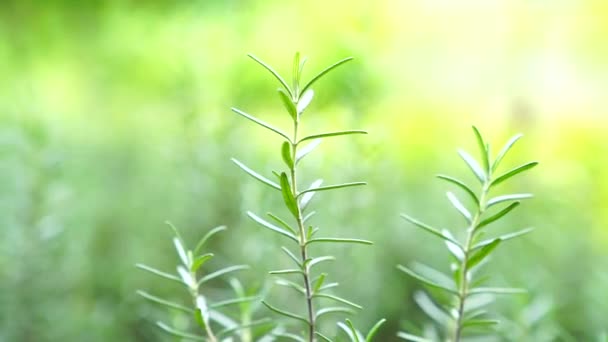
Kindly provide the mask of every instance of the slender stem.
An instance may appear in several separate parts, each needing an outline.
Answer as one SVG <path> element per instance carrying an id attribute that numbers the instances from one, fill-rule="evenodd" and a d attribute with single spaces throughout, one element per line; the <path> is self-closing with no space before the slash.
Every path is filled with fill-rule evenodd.
<path id="1" fill-rule="evenodd" d="M 206 313 L 202 311 L 202 318 L 205 324 L 204 327 L 205 332 L 207 335 L 209 342 L 218 342 L 217 338 L 214 334 L 210 326 L 209 326 L 207 317 L 205 317 Z M 191 289 L 191 294 L 194 304 L 195 308 L 198 308 L 198 305 L 197 300 L 199 295 L 199 291 L 198 287 L 195 289 Z M 191 271 L 190 274 L 191 278 L 196 280 L 196 273 Z"/>
<path id="2" fill-rule="evenodd" d="M 464 247 L 464 255 L 460 269 L 460 284 L 458 294 L 458 304 L 456 325 L 454 331 L 453 342 L 460 342 L 462 333 L 463 325 L 465 302 L 468 295 L 469 287 L 467 274 L 469 271 L 469 260 L 474 236 L 481 217 L 485 209 L 486 203 L 486 198 L 488 194 L 490 182 L 486 180 L 483 185 L 481 193 L 479 198 L 478 209 L 473 218 L 470 225 L 467 229 L 466 241 Z"/>
<path id="3" fill-rule="evenodd" d="M 311 289 L 309 267 L 304 265 L 303 269 L 303 280 L 306 293 L 306 297 L 308 316 L 308 341 L 312 342 L 316 342 L 315 331 L 315 318 L 312 298 L 313 294 Z M 308 258 L 307 245 L 307 238 L 303 220 L 302 211 L 299 201 L 296 200 L 297 210 L 297 222 L 300 239 L 300 248 L 302 264 L 303 266 Z M 294 122 L 294 131 L 291 146 L 292 161 L 296 161 L 297 148 L 298 126 L 299 124 L 297 116 Z M 297 172 L 295 162 L 290 170 L 291 182 L 291 190 L 295 197 L 298 193 L 297 186 Z"/>

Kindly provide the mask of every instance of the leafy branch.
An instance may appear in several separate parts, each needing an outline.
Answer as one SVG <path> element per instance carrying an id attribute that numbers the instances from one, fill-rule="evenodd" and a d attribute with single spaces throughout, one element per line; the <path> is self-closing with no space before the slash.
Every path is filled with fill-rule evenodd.
<path id="1" fill-rule="evenodd" d="M 449 230 L 435 228 L 407 215 L 401 215 L 405 220 L 417 227 L 443 240 L 455 263 L 451 264 L 452 277 L 425 265 L 417 264 L 414 268 L 398 265 L 398 269 L 427 286 L 445 293 L 454 300 L 447 309 L 432 300 L 425 293 L 419 293 L 414 297 L 418 305 L 441 326 L 447 327 L 445 333 L 447 340 L 454 342 L 461 341 L 465 328 L 487 328 L 498 324 L 497 320 L 486 318 L 485 311 L 480 311 L 472 305 L 467 305 L 469 298 L 477 295 L 512 294 L 526 292 L 520 289 L 480 287 L 485 278 L 477 276 L 477 271 L 501 243 L 531 232 L 530 228 L 489 239 L 481 240 L 489 225 L 501 219 L 518 207 L 522 200 L 531 198 L 533 194 L 510 194 L 491 197 L 490 193 L 496 186 L 513 177 L 536 166 L 538 162 L 529 162 L 501 174 L 497 174 L 500 163 L 513 146 L 523 136 L 519 134 L 510 139 L 492 161 L 490 154 L 490 145 L 486 143 L 477 128 L 473 127 L 475 137 L 481 156 L 481 164 L 465 151 L 459 149 L 458 153 L 479 182 L 481 187 L 480 191 L 475 191 L 464 182 L 444 174 L 437 177 L 455 186 L 465 194 L 473 204 L 472 211 L 463 203 L 455 193 L 447 192 L 448 200 L 467 222 L 467 227 L 464 242 L 458 241 Z M 428 338 L 400 331 L 398 337 L 411 341 L 429 341 Z M 498 210 L 488 210 L 501 206 Z"/>

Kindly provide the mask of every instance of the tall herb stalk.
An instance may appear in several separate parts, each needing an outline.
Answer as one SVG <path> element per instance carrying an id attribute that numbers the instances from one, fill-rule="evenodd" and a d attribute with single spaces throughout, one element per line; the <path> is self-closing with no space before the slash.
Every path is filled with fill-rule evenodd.
<path id="1" fill-rule="evenodd" d="M 522 135 L 517 135 L 510 139 L 493 160 L 490 154 L 490 145 L 485 142 L 478 129 L 472 127 L 481 156 L 481 164 L 465 151 L 459 150 L 459 154 L 480 184 L 480 189 L 476 191 L 459 179 L 444 175 L 438 175 L 439 179 L 446 181 L 457 188 L 468 198 L 471 204 L 468 208 L 453 192 L 447 192 L 447 197 L 452 206 L 464 217 L 467 227 L 464 233 L 464 239 L 457 239 L 448 229 L 438 229 L 404 214 L 403 218 L 415 226 L 443 240 L 454 261 L 451 265 L 452 277 L 425 265 L 415 263 L 412 268 L 399 265 L 399 269 L 429 287 L 444 293 L 453 300 L 446 308 L 423 293 L 417 293 L 414 298 L 420 307 L 441 326 L 445 327 L 443 340 L 455 342 L 461 341 L 466 329 L 482 329 L 496 325 L 498 321 L 490 317 L 482 307 L 493 299 L 494 294 L 511 294 L 525 292 L 523 289 L 488 287 L 483 286 L 488 277 L 479 275 L 481 267 L 496 248 L 505 241 L 527 234 L 533 229 L 529 228 L 492 238 L 484 239 L 489 225 L 500 220 L 520 205 L 520 201 L 533 197 L 528 193 L 520 193 L 491 196 L 491 192 L 501 184 L 515 176 L 536 166 L 538 162 L 529 162 L 502 173 L 497 173 L 503 159 Z M 410 341 L 429 341 L 439 339 L 439 334 L 421 337 L 410 333 L 400 332 L 397 336 Z M 480 295 L 486 298 L 480 300 Z"/>
<path id="2" fill-rule="evenodd" d="M 298 341 L 317 341 L 317 337 L 327 341 L 332 340 L 319 331 L 318 320 L 330 313 L 350 313 L 355 309 L 362 309 L 359 305 L 330 293 L 330 289 L 334 288 L 339 284 L 326 282 L 327 274 L 314 271 L 322 262 L 334 260 L 334 256 L 312 256 L 309 249 L 312 245 L 324 243 L 342 243 L 371 245 L 370 241 L 358 239 L 329 237 L 316 237 L 319 230 L 308 223 L 315 212 L 309 210 L 309 205 L 315 194 L 319 192 L 365 185 L 365 182 L 353 182 L 323 186 L 323 179 L 317 179 L 305 188 L 300 185 L 302 176 L 299 166 L 303 159 L 317 147 L 323 139 L 347 135 L 366 134 L 363 130 L 336 131 L 302 136 L 301 131 L 303 115 L 308 108 L 314 96 L 313 85 L 330 71 L 352 60 L 349 56 L 329 66 L 305 83 L 300 80 L 306 60 L 296 53 L 293 62 L 291 85 L 270 66 L 255 56 L 248 56 L 269 72 L 279 83 L 278 96 L 292 122 L 291 133 L 289 134 L 237 108 L 231 110 L 282 138 L 280 154 L 286 170 L 274 173 L 275 180 L 268 179 L 234 158 L 234 163 L 255 179 L 280 194 L 287 209 L 291 216 L 290 220 L 286 220 L 273 213 L 267 213 L 268 220 L 248 211 L 248 216 L 263 227 L 282 236 L 292 245 L 291 249 L 284 246 L 280 248 L 293 263 L 293 268 L 272 271 L 270 274 L 278 277 L 276 283 L 294 290 L 303 296 L 303 313 L 294 313 L 264 301 L 264 305 L 273 312 L 304 324 L 306 330 L 302 335 L 283 333 L 283 337 Z M 322 307 L 317 303 L 316 299 L 328 299 L 336 302 L 338 306 Z M 298 283 L 284 277 L 299 277 Z"/>

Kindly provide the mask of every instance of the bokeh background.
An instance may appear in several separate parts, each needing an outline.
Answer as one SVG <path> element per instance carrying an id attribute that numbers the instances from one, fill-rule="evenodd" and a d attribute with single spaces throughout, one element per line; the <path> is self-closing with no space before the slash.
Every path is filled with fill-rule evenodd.
<path id="1" fill-rule="evenodd" d="M 518 209 L 517 214 L 493 228 L 496 233 L 534 225 L 536 232 L 501 247 L 493 258 L 494 284 L 529 288 L 529 295 L 500 298 L 493 307 L 503 318 L 498 335 L 504 341 L 593 341 L 608 328 L 608 156 L 608 63 L 608 4 L 605 0 L 323 1 L 43 1 L 3 1 L 0 8 L 0 341 L 167 341 L 152 322 L 167 313 L 134 295 L 138 287 L 179 299 L 179 289 L 133 267 L 141 261 L 171 271 L 177 261 L 164 220 L 173 222 L 192 245 L 211 227 L 226 223 L 229 229 L 210 246 L 218 256 L 210 268 L 246 261 L 253 268 L 237 275 L 248 287 L 268 286 L 273 281 L 263 273 L 287 264 L 277 248 L 285 242 L 248 220 L 245 210 L 283 212 L 281 198 L 241 172 L 229 159 L 235 157 L 266 174 L 281 167 L 278 139 L 229 111 L 234 105 L 282 128 L 288 122 L 275 92 L 277 83 L 245 55 L 251 51 L 287 75 L 295 50 L 310 56 L 304 78 L 346 55 L 356 59 L 315 85 L 316 97 L 304 119 L 307 132 L 343 129 L 367 129 L 369 136 L 328 140 L 305 162 L 302 173 L 307 182 L 321 175 L 327 182 L 366 180 L 370 186 L 318 195 L 314 204 L 318 212 L 315 222 L 328 234 L 372 239 L 376 246 L 324 248 L 339 258 L 327 271 L 343 285 L 339 292 L 366 307 L 353 321 L 364 330 L 380 317 L 389 319 L 379 340 L 392 341 L 399 327 L 429 323 L 411 297 L 420 286 L 394 268 L 396 264 L 419 260 L 447 271 L 448 254 L 440 242 L 400 220 L 399 213 L 406 212 L 435 225 L 461 229 L 462 222 L 444 197 L 448 186 L 433 178 L 439 172 L 474 181 L 455 152 L 458 146 L 476 151 L 470 125 L 477 125 L 496 149 L 512 135 L 522 131 L 525 135 L 505 162 L 512 166 L 535 158 L 541 166 L 503 187 L 504 192 L 533 192 L 537 196 Z M 272 288 L 272 296 L 287 302 L 288 291 Z M 218 291 L 228 286 L 222 281 L 213 284 Z"/>

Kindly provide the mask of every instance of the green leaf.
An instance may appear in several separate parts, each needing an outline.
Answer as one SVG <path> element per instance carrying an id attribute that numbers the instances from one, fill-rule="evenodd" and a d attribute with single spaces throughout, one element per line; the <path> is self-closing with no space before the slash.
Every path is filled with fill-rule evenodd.
<path id="1" fill-rule="evenodd" d="M 519 288 L 508 288 L 488 287 L 480 287 L 472 289 L 468 292 L 468 296 L 474 295 L 485 294 L 523 294 L 527 293 L 527 290 Z"/>
<path id="2" fill-rule="evenodd" d="M 281 190 L 280 186 L 274 182 L 262 176 L 246 166 L 234 158 L 231 158 L 232 161 L 243 170 L 251 176 L 264 184 L 265 184 L 275 189 L 280 190 Z"/>
<path id="3" fill-rule="evenodd" d="M 320 187 L 312 187 L 303 191 L 302 191 L 297 195 L 298 197 L 304 194 L 311 192 L 327 191 L 328 190 L 343 188 L 349 187 L 366 185 L 368 183 L 364 182 L 352 182 L 350 183 L 345 183 Z"/>
<path id="4" fill-rule="evenodd" d="M 301 268 L 302 266 L 301 262 L 300 261 L 290 250 L 285 247 L 281 247 L 282 250 L 297 264 L 297 266 Z"/>
<path id="5" fill-rule="evenodd" d="M 193 272 L 197 272 L 197 271 L 203 264 L 214 256 L 215 255 L 211 253 L 207 253 L 207 254 L 202 255 L 195 258 L 190 269 L 192 273 Z"/>
<path id="6" fill-rule="evenodd" d="M 459 261 L 465 260 L 464 259 L 464 248 L 458 244 L 454 244 L 455 239 L 452 235 L 449 230 L 443 228 L 442 233 L 442 234 L 447 237 L 451 239 L 449 240 L 445 239 L 447 240 L 444 241 L 447 247 L 449 252 Z"/>
<path id="7" fill-rule="evenodd" d="M 220 331 L 216 334 L 216 337 L 220 337 L 225 336 L 236 331 L 240 330 L 257 326 L 264 325 L 272 323 L 272 320 L 268 318 L 264 318 L 250 322 L 246 324 L 242 324 L 224 329 Z"/>
<path id="8" fill-rule="evenodd" d="M 466 327 L 483 327 L 495 325 L 501 322 L 497 320 L 485 319 L 480 319 L 478 320 L 468 320 L 463 323 L 463 328 Z"/>
<path id="9" fill-rule="evenodd" d="M 179 284 L 184 284 L 182 280 L 178 277 L 168 273 L 160 271 L 156 269 L 143 264 L 138 264 L 134 265 L 138 268 L 149 272 L 162 277 L 166 279 L 172 280 L 181 283 Z"/>
<path id="10" fill-rule="evenodd" d="M 358 130 L 349 130 L 347 131 L 341 131 L 324 133 L 307 136 L 301 139 L 297 142 L 298 145 L 303 142 L 309 140 L 319 139 L 337 136 L 349 135 L 354 134 L 367 134 L 367 132 L 366 131 Z"/>
<path id="11" fill-rule="evenodd" d="M 283 142 L 281 150 L 281 153 L 283 160 L 289 169 L 293 169 L 294 166 L 294 162 L 291 155 L 291 144 L 287 142 Z"/>
<path id="12" fill-rule="evenodd" d="M 324 256 L 320 257 L 318 257 L 307 259 L 303 265 L 309 269 L 310 269 L 317 264 L 326 261 L 334 261 L 335 259 L 335 257 L 331 256 Z"/>
<path id="13" fill-rule="evenodd" d="M 509 201 L 515 201 L 532 198 L 533 196 L 534 195 L 527 193 L 523 193 L 525 194 L 514 194 L 499 196 L 493 198 L 489 200 L 486 204 L 486 208 L 489 208 L 497 204 Z"/>
<path id="14" fill-rule="evenodd" d="M 227 227 L 222 225 L 215 228 L 214 228 L 204 235 L 202 239 L 198 242 L 193 252 L 195 255 L 200 253 L 200 250 L 209 239 L 216 234 L 227 229 Z"/>
<path id="15" fill-rule="evenodd" d="M 174 236 L 173 241 L 174 245 L 177 252 L 183 265 L 189 268 L 190 266 L 191 261 L 188 257 L 184 248 L 179 238 L 175 237 Z"/>
<path id="16" fill-rule="evenodd" d="M 290 187 L 290 184 L 287 176 L 285 172 L 281 173 L 281 178 L 280 183 L 284 201 L 287 207 L 294 217 L 294 218 L 298 219 L 299 215 L 299 211 L 297 203 L 293 193 Z"/>
<path id="17" fill-rule="evenodd" d="M 289 94 L 291 98 L 292 97 L 293 97 L 292 91 L 291 90 L 285 81 L 274 69 L 264 62 L 255 56 L 251 54 L 248 54 L 248 56 L 258 63 L 271 73 L 282 85 Z"/>
<path id="18" fill-rule="evenodd" d="M 481 155 L 483 165 L 485 172 L 485 173 L 489 173 L 490 169 L 489 158 L 489 152 L 480 132 L 479 131 L 475 126 L 472 126 Z"/>
<path id="19" fill-rule="evenodd" d="M 352 57 L 347 57 L 331 65 L 322 71 L 310 80 L 301 90 L 302 93 L 306 92 L 306 90 L 310 87 L 319 79 L 330 71 L 343 64 L 352 60 L 354 58 Z"/>
<path id="20" fill-rule="evenodd" d="M 287 237 L 296 242 L 299 242 L 298 238 L 291 233 L 268 222 L 253 213 L 249 211 L 248 210 L 247 214 L 249 217 L 262 226 L 282 235 Z"/>
<path id="21" fill-rule="evenodd" d="M 347 325 L 341 322 L 336 323 L 339 327 L 341 329 L 346 333 L 349 338 L 351 342 L 361 342 L 359 341 L 363 339 L 362 335 L 360 340 L 359 336 L 361 334 L 355 329 L 351 321 L 347 319 L 346 318 Z"/>
<path id="22" fill-rule="evenodd" d="M 246 118 L 271 131 L 272 131 L 281 136 L 286 140 L 291 143 L 292 142 L 288 135 L 276 128 L 253 116 L 244 112 L 244 111 L 238 109 L 233 107 L 232 111 Z"/>
<path id="23" fill-rule="evenodd" d="M 157 304 L 160 304 L 165 306 L 183 311 L 190 313 L 194 313 L 194 310 L 190 308 L 177 303 L 172 302 L 153 295 L 141 290 L 137 290 L 136 293 L 146 299 Z"/>
<path id="24" fill-rule="evenodd" d="M 418 336 L 403 332 L 398 332 L 397 335 L 397 337 L 402 338 L 402 339 L 414 342 L 433 342 L 432 340 L 428 339 Z"/>
<path id="25" fill-rule="evenodd" d="M 261 298 L 258 296 L 246 296 L 248 297 L 243 297 L 226 300 L 214 303 L 210 305 L 209 306 L 210 309 L 213 309 L 231 305 L 246 303 L 258 300 Z"/>
<path id="26" fill-rule="evenodd" d="M 495 179 L 491 182 L 491 186 L 495 186 L 512 177 L 520 173 L 530 169 L 538 165 L 538 162 L 530 162 L 523 165 L 517 167 L 509 171 Z"/>
<path id="27" fill-rule="evenodd" d="M 517 134 L 509 140 L 501 150 L 497 156 L 492 166 L 492 171 L 495 171 L 506 154 L 511 148 L 523 135 L 521 134 Z"/>
<path id="28" fill-rule="evenodd" d="M 262 301 L 262 304 L 266 306 L 267 308 L 276 313 L 287 317 L 299 320 L 309 325 L 309 323 L 307 319 L 299 315 L 280 309 L 273 306 L 269 304 L 266 301 Z"/>
<path id="29" fill-rule="evenodd" d="M 471 223 L 472 222 L 472 218 L 471 214 L 455 195 L 451 192 L 447 192 L 447 195 L 448 199 L 454 208 L 466 219 L 467 223 Z"/>
<path id="30" fill-rule="evenodd" d="M 195 322 L 204 330 L 206 329 L 208 325 L 204 317 L 203 318 L 202 310 L 200 309 L 196 309 L 196 310 L 194 313 Z"/>
<path id="31" fill-rule="evenodd" d="M 282 89 L 278 89 L 278 93 L 281 100 L 287 111 L 291 117 L 294 121 L 297 121 L 297 110 L 289 95 Z"/>
<path id="32" fill-rule="evenodd" d="M 175 337 L 191 340 L 200 341 L 204 341 L 206 340 L 202 337 L 183 332 L 170 327 L 164 323 L 159 321 L 155 323 L 157 324 L 156 325 L 165 332 Z"/>
<path id="33" fill-rule="evenodd" d="M 468 261 L 468 269 L 472 268 L 478 264 L 482 261 L 500 244 L 501 240 L 498 238 L 493 240 L 490 244 L 486 245 L 483 247 L 478 251 L 471 256 Z"/>
<path id="34" fill-rule="evenodd" d="M 535 229 L 533 228 L 527 228 L 519 231 L 507 234 L 502 235 L 498 237 L 500 240 L 504 241 L 512 239 L 529 233 L 533 231 Z M 474 251 L 487 245 L 491 243 L 495 240 L 493 239 L 489 239 L 480 242 L 474 246 L 470 251 Z"/>
<path id="35" fill-rule="evenodd" d="M 458 241 L 449 236 L 447 236 L 439 231 L 439 230 L 429 225 L 415 219 L 405 214 L 401 214 L 400 216 L 407 221 L 420 228 L 432 234 L 445 240 L 450 242 L 456 246 L 463 252 L 465 251 Z"/>
<path id="36" fill-rule="evenodd" d="M 361 306 L 357 304 L 340 297 L 333 295 L 322 293 L 313 293 L 312 297 L 315 298 L 324 298 L 333 300 L 338 302 L 344 304 L 351 306 L 358 309 L 362 309 L 362 307 Z"/>
<path id="37" fill-rule="evenodd" d="M 309 245 L 309 244 L 325 242 L 332 243 L 350 243 L 359 244 L 370 245 L 374 244 L 371 241 L 359 239 L 337 238 L 315 238 L 307 241 L 305 245 Z"/>
<path id="38" fill-rule="evenodd" d="M 322 139 L 315 139 L 309 143 L 301 149 L 298 150 L 296 154 L 296 159 L 295 163 L 297 164 L 300 160 L 310 153 L 320 145 L 322 141 Z"/>
<path id="39" fill-rule="evenodd" d="M 247 265 L 236 265 L 232 266 L 226 267 L 214 272 L 207 275 L 202 278 L 198 281 L 198 286 L 199 286 L 204 283 L 211 280 L 228 273 L 241 270 L 247 269 L 251 268 Z"/>
<path id="40" fill-rule="evenodd" d="M 471 198 L 474 203 L 478 206 L 479 206 L 479 201 L 473 190 L 463 182 L 455 178 L 444 175 L 437 175 L 437 178 L 444 180 L 453 184 L 457 186 L 466 192 Z"/>
<path id="41" fill-rule="evenodd" d="M 275 337 L 280 337 L 290 339 L 294 341 L 301 342 L 305 342 L 305 339 L 297 335 L 289 333 L 279 332 L 281 333 L 273 333 L 272 335 Z"/>
<path id="42" fill-rule="evenodd" d="M 296 52 L 294 56 L 294 58 L 292 68 L 292 83 L 293 91 L 296 96 L 295 95 L 296 99 L 299 92 L 300 68 L 300 53 Z"/>
<path id="43" fill-rule="evenodd" d="M 416 291 L 414 295 L 414 300 L 424 313 L 439 325 L 444 325 L 450 321 L 450 317 L 446 311 L 437 304 L 423 291 Z"/>
<path id="44" fill-rule="evenodd" d="M 302 220 L 303 224 L 305 224 L 310 218 L 316 214 L 316 211 L 312 211 L 310 212 L 306 215 L 304 216 Z M 310 235 L 309 236 L 310 238 Z"/>
<path id="45" fill-rule="evenodd" d="M 299 99 L 297 105 L 297 111 L 298 115 L 301 115 L 309 105 L 310 104 L 312 100 L 314 95 L 314 91 L 312 89 L 308 89 Z"/>
<path id="46" fill-rule="evenodd" d="M 377 322 L 374 325 L 369 331 L 365 339 L 365 342 L 372 342 L 373 340 L 373 338 L 379 330 L 382 325 L 386 322 L 386 319 L 382 318 L 384 319 L 381 319 Z"/>
<path id="47" fill-rule="evenodd" d="M 325 308 L 319 309 L 315 315 L 315 319 L 316 317 L 317 319 L 322 316 L 327 314 L 336 313 L 353 314 L 356 312 L 355 311 L 349 308 L 343 307 L 327 307 Z"/>
<path id="48" fill-rule="evenodd" d="M 397 265 L 397 268 L 412 277 L 431 287 L 443 290 L 452 294 L 457 295 L 458 295 L 458 292 L 453 288 L 451 288 L 435 282 L 424 277 L 420 275 L 406 267 L 402 265 Z"/>
<path id="49" fill-rule="evenodd" d="M 321 273 L 314 283 L 313 288 L 313 293 L 314 293 L 318 292 L 321 287 L 322 286 L 327 275 L 326 273 Z"/>
<path id="50" fill-rule="evenodd" d="M 424 264 L 416 262 L 412 262 L 411 269 L 418 274 L 433 282 L 448 288 L 455 288 L 453 280 L 442 272 Z"/>
<path id="51" fill-rule="evenodd" d="M 293 228 L 283 220 L 277 216 L 269 212 L 268 211 L 267 215 L 287 230 L 291 232 L 294 236 L 297 236 L 298 234 L 294 228 Z"/>
<path id="52" fill-rule="evenodd" d="M 316 192 L 314 191 L 309 191 L 303 195 L 300 201 L 300 205 L 303 211 L 306 208 L 314 196 Z M 321 186 L 323 182 L 323 180 L 321 179 L 317 179 L 310 185 L 309 189 L 313 189 L 313 190 Z"/>
<path id="53" fill-rule="evenodd" d="M 518 206 L 519 206 L 521 202 L 513 202 L 508 206 L 497 213 L 479 223 L 475 229 L 477 230 L 499 219 L 507 214 Z"/>
<path id="54" fill-rule="evenodd" d="M 302 270 L 298 269 L 284 269 L 282 270 L 271 271 L 268 273 L 272 275 L 289 274 L 304 274 L 304 272 Z"/>
<path id="55" fill-rule="evenodd" d="M 485 173 L 474 158 L 469 155 L 468 153 L 463 150 L 458 150 L 458 153 L 478 179 L 482 184 L 485 182 L 486 178 L 487 178 Z"/>
<path id="56" fill-rule="evenodd" d="M 305 295 L 306 294 L 306 290 L 301 286 L 291 281 L 284 279 L 281 278 L 277 280 L 276 279 L 275 284 L 283 286 L 294 289 L 295 290 L 300 293 Z"/>
<path id="57" fill-rule="evenodd" d="M 334 342 L 331 339 L 321 333 L 317 331 L 314 331 L 315 335 L 319 337 L 326 342 Z"/>

